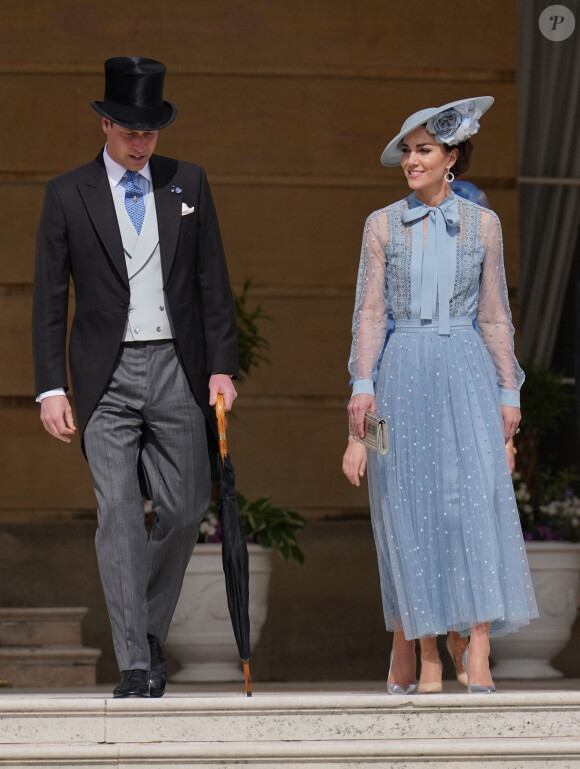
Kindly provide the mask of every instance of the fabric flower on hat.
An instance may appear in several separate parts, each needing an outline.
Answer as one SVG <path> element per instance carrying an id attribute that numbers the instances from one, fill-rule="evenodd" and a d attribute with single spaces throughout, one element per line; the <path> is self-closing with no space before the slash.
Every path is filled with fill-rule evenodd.
<path id="1" fill-rule="evenodd" d="M 468 103 L 444 111 L 429 120 L 426 125 L 427 130 L 434 135 L 438 143 L 450 145 L 451 146 L 456 145 L 478 132 L 480 126 L 478 120 L 482 113 L 480 109 L 477 109 L 473 103 Z"/>

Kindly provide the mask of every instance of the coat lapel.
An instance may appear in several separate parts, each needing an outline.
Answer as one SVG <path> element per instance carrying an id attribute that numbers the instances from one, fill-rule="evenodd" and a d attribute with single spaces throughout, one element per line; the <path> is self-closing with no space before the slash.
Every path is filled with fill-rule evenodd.
<path id="1" fill-rule="evenodd" d="M 89 167 L 85 184 L 79 184 L 78 188 L 93 224 L 115 268 L 127 286 L 129 285 L 123 246 L 110 186 L 101 153 Z"/>
<path id="2" fill-rule="evenodd" d="M 127 286 L 129 285 L 123 245 L 109 183 L 101 153 L 89 167 L 85 183 L 79 185 L 79 190 L 91 219 L 115 268 Z M 174 262 L 181 224 L 181 214 L 182 194 L 175 180 L 178 164 L 176 160 L 152 155 L 150 162 L 157 217 L 164 284 L 167 283 Z"/>
<path id="3" fill-rule="evenodd" d="M 150 159 L 150 164 L 155 200 L 164 286 L 167 285 L 175 257 L 181 224 L 181 215 L 182 195 L 179 187 L 175 180 L 178 164 L 176 160 L 152 155 Z"/>

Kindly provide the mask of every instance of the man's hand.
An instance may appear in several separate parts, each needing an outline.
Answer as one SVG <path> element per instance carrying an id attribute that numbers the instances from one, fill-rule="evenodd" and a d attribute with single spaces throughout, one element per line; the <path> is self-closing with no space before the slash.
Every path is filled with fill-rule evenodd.
<path id="1" fill-rule="evenodd" d="M 41 410 L 40 417 L 44 427 L 51 435 L 67 443 L 71 443 L 69 436 L 76 432 L 72 411 L 68 398 L 64 395 L 52 395 L 44 398 L 41 403 Z"/>
<path id="2" fill-rule="evenodd" d="M 348 405 L 349 428 L 356 438 L 360 439 L 364 438 L 365 433 L 364 422 L 364 416 L 367 410 L 376 413 L 376 402 L 374 396 L 367 394 L 359 394 L 352 397 Z"/>
<path id="3" fill-rule="evenodd" d="M 222 393 L 224 397 L 224 405 L 225 411 L 231 410 L 234 400 L 238 396 L 230 376 L 225 374 L 213 374 L 209 380 L 209 406 L 215 406 L 218 393 Z"/>

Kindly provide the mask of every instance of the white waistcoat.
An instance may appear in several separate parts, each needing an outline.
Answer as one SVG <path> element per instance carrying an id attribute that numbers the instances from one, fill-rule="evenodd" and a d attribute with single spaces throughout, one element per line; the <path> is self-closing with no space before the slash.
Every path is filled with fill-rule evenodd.
<path id="1" fill-rule="evenodd" d="M 123 203 L 115 193 L 113 197 L 122 239 L 130 287 L 130 304 L 127 324 L 124 336 L 124 342 L 139 342 L 174 338 L 174 332 L 163 286 L 158 230 L 154 194 L 148 194 L 146 211 L 140 235 L 136 231 Z"/>

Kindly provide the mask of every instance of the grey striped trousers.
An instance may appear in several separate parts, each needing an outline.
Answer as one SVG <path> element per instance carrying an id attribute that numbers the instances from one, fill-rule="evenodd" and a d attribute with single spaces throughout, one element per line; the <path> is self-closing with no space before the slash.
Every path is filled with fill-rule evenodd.
<path id="1" fill-rule="evenodd" d="M 123 345 L 112 377 L 85 430 L 84 441 L 98 504 L 98 527 L 95 540 L 99 569 L 112 629 L 115 652 L 120 670 L 150 669 L 150 655 L 146 636 L 148 632 L 165 640 L 180 592 L 184 573 L 196 541 L 199 523 L 209 505 L 210 475 L 205 419 L 191 392 L 172 340 Z M 145 473 L 148 489 L 157 514 L 149 539 L 144 526 L 144 512 L 138 472 L 140 462 Z"/>

